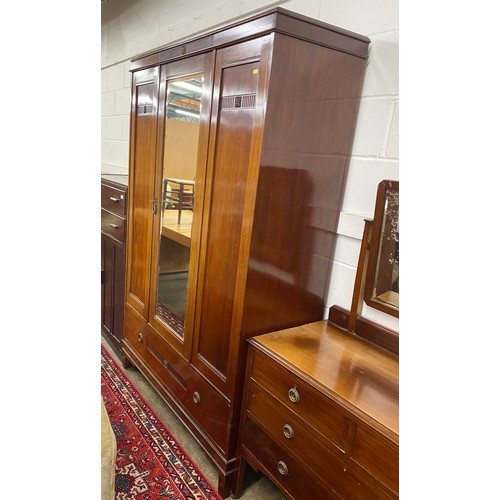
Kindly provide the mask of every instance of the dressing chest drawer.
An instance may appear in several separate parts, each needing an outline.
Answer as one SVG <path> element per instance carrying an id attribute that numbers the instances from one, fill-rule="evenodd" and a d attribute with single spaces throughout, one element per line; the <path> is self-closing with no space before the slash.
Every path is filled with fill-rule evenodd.
<path id="1" fill-rule="evenodd" d="M 235 488 L 235 495 L 239 497 L 246 463 L 264 473 L 290 498 L 390 499 L 398 497 L 398 468 L 399 446 L 398 415 L 398 356 L 373 347 L 325 322 L 317 322 L 311 324 L 259 336 L 250 340 L 239 442 L 241 465 Z M 316 496 L 311 496 L 312 484 L 319 489 Z"/>

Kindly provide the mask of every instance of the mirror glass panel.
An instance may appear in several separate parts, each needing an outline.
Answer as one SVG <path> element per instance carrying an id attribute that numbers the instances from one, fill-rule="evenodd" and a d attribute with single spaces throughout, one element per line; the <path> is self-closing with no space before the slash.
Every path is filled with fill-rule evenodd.
<path id="1" fill-rule="evenodd" d="M 181 79 L 169 80 L 167 87 L 165 117 L 164 159 L 161 202 L 159 206 L 161 211 L 160 238 L 156 314 L 178 335 L 183 338 L 189 268 L 192 220 L 195 201 L 195 175 L 197 158 L 202 87 L 202 75 L 192 75 Z"/>
<path id="2" fill-rule="evenodd" d="M 399 316 L 399 183 L 395 181 L 381 181 L 378 188 L 368 264 L 367 277 L 365 288 L 365 300 L 368 305 L 384 311 L 394 316 Z"/>

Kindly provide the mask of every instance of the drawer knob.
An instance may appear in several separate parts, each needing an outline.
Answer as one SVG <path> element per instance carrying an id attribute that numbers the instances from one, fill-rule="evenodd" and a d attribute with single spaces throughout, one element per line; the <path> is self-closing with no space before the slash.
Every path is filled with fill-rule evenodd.
<path id="1" fill-rule="evenodd" d="M 298 403 L 300 399 L 299 394 L 296 388 L 294 387 L 289 389 L 288 394 L 289 398 L 292 403 Z"/>
<path id="2" fill-rule="evenodd" d="M 201 397 L 199 393 L 198 392 L 194 392 L 193 395 L 193 400 L 195 404 L 199 404 L 201 400 Z"/>
<path id="3" fill-rule="evenodd" d="M 114 202 L 120 202 L 121 200 L 117 198 L 114 197 L 110 197 L 110 200 Z"/>
<path id="4" fill-rule="evenodd" d="M 140 332 L 139 332 L 138 336 L 138 340 L 141 344 L 143 340 L 143 334 Z"/>
<path id="5" fill-rule="evenodd" d="M 120 227 L 120 226 L 116 224 L 111 223 L 109 224 L 112 228 L 117 229 Z"/>
<path id="6" fill-rule="evenodd" d="M 283 432 L 286 438 L 289 439 L 293 439 L 294 435 L 294 433 L 293 429 L 289 424 L 285 424 L 283 427 Z"/>
<path id="7" fill-rule="evenodd" d="M 277 466 L 279 473 L 285 476 L 288 474 L 288 468 L 285 462 L 281 461 L 279 461 L 277 465 Z"/>

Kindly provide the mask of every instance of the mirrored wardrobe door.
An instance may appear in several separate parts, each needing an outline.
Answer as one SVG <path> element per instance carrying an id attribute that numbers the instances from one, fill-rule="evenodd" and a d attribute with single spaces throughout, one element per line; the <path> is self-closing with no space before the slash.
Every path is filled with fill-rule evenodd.
<path id="1" fill-rule="evenodd" d="M 207 125 L 209 113 L 209 78 L 205 77 L 205 64 L 208 58 L 204 56 L 166 65 L 162 70 L 160 91 L 161 119 L 163 123 L 158 138 L 156 206 L 157 215 L 156 238 L 152 287 L 153 322 L 156 329 L 187 355 L 186 336 L 189 345 L 194 317 L 194 303 L 199 245 L 204 179 L 204 163 L 206 144 L 204 129 Z"/>

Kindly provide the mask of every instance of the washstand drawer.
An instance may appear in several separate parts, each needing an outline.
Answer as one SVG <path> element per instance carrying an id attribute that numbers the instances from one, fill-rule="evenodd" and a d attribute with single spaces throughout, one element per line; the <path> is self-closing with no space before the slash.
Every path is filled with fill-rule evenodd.
<path id="1" fill-rule="evenodd" d="M 101 183 L 101 207 L 120 215 L 126 215 L 126 191 L 110 186 Z"/>
<path id="2" fill-rule="evenodd" d="M 105 232 L 113 237 L 120 242 L 124 242 L 125 228 L 125 220 L 106 210 L 101 209 L 101 229 Z"/>
<path id="3" fill-rule="evenodd" d="M 351 458 L 388 487 L 397 494 L 399 490 L 399 454 L 398 447 L 381 436 L 376 436 L 362 427 L 358 426 L 354 440 Z"/>
<path id="4" fill-rule="evenodd" d="M 283 491 L 292 498 L 301 499 L 311 498 L 318 499 L 342 498 L 324 484 L 317 480 L 312 472 L 305 468 L 303 464 L 295 459 L 270 438 L 264 431 L 249 418 L 246 418 L 243 436 L 243 453 L 249 452 L 260 464 L 264 468 L 263 472 L 274 480 Z"/>
<path id="5" fill-rule="evenodd" d="M 279 445 L 287 448 L 298 457 L 312 468 L 322 477 L 329 477 L 331 457 L 334 453 L 328 446 L 328 442 L 306 423 L 258 385 L 250 380 L 247 399 L 247 410 L 252 416 L 273 438 Z"/>
<path id="6" fill-rule="evenodd" d="M 251 378 L 264 388 L 285 406 L 297 414 L 341 450 L 345 452 L 349 439 L 351 421 L 337 408 L 335 404 L 320 393 L 287 370 L 264 356 L 258 351 L 254 350 Z"/>
<path id="7" fill-rule="evenodd" d="M 243 453 L 249 452 L 266 469 L 266 473 L 271 476 L 286 493 L 297 500 L 312 499 L 342 498 L 346 500 L 380 500 L 379 496 L 359 481 L 341 459 L 332 454 L 322 458 L 327 462 L 326 474 L 316 469 L 314 465 L 295 457 L 271 437 L 251 418 L 246 417 L 243 438 Z M 315 443 L 310 443 L 311 448 Z"/>
<path id="8" fill-rule="evenodd" d="M 166 387 L 169 392 L 180 402 L 182 406 L 203 429 L 206 433 L 221 450 L 227 449 L 228 434 L 227 430 L 230 414 L 230 405 L 224 396 L 201 376 L 186 360 L 170 347 L 166 341 L 150 327 L 144 341 L 145 345 L 144 358 L 147 363 Z"/>

